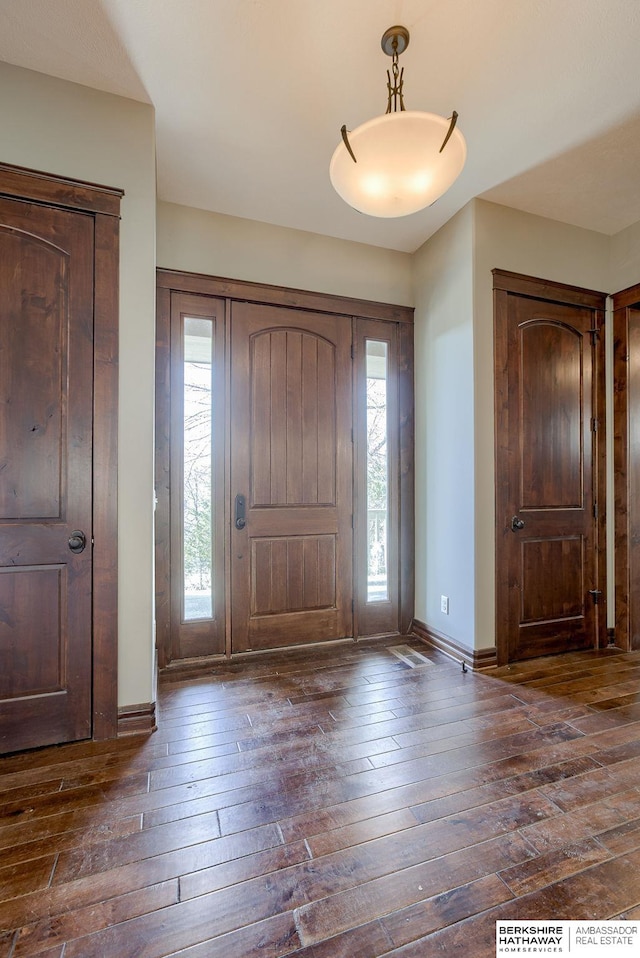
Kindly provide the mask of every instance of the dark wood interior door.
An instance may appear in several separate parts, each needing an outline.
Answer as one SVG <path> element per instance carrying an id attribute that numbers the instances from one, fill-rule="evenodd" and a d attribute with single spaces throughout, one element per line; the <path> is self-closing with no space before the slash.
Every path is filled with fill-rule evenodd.
<path id="1" fill-rule="evenodd" d="M 605 423 L 598 418 L 597 392 L 602 313 L 586 306 L 546 301 L 499 290 L 496 305 L 496 369 L 497 421 L 496 425 L 497 539 L 496 591 L 497 602 L 498 655 L 501 662 L 598 646 L 604 585 L 599 582 L 598 510 L 604 503 L 598 504 L 597 438 Z"/>
<path id="2" fill-rule="evenodd" d="M 233 302 L 231 318 L 231 388 L 230 419 L 231 447 L 231 612 L 232 652 L 257 650 L 352 636 L 352 463 L 351 318 L 257 304 Z"/>
<path id="3" fill-rule="evenodd" d="M 614 487 L 615 501 L 615 645 L 626 650 L 640 649 L 640 284 L 614 294 L 613 300 L 614 362 L 613 430 Z"/>
<path id="4" fill-rule="evenodd" d="M 626 385 L 626 427 L 627 441 L 625 470 L 626 500 L 627 537 L 625 543 L 628 550 L 628 577 L 623 586 L 618 588 L 620 605 L 627 608 L 629 617 L 626 636 L 621 628 L 618 638 L 632 649 L 640 649 L 640 308 L 636 306 L 628 310 L 627 323 L 628 334 L 627 347 L 626 380 L 621 381 Z M 621 382 L 617 376 L 616 393 L 620 390 Z M 620 476 L 616 474 L 616 484 L 620 485 Z"/>
<path id="5" fill-rule="evenodd" d="M 6 199 L 0 200 L 0 652 L 0 752 L 6 752 L 91 736 L 92 633 L 92 456 L 94 229 L 92 216 Z"/>

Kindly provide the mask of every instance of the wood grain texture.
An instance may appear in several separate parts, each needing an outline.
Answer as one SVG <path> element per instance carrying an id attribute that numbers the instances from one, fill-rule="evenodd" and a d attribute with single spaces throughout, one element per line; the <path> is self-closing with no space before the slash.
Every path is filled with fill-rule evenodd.
<path id="1" fill-rule="evenodd" d="M 631 919 L 640 911 L 640 716 L 632 686 L 640 673 L 640 652 L 586 651 L 527 661 L 485 673 L 463 672 L 449 657 L 407 637 L 431 664 L 414 670 L 392 655 L 385 640 L 275 652 L 221 664 L 189 678 L 168 673 L 161 680 L 158 730 L 153 735 L 53 747 L 0 759 L 0 957 L 105 958 L 373 958 L 379 956 L 467 955 L 470 940 L 479 958 L 495 958 L 495 920 L 520 918 Z"/>
<path id="2" fill-rule="evenodd" d="M 428 645 L 449 655 L 457 661 L 463 661 L 474 669 L 491 668 L 497 666 L 497 651 L 495 647 L 489 647 L 485 649 L 473 649 L 448 635 L 436 630 L 417 619 L 413 618 L 410 622 L 409 632 L 419 638 Z"/>
<path id="3" fill-rule="evenodd" d="M 118 506 L 117 491 L 118 467 L 119 302 L 119 221 L 117 217 L 97 214 L 95 218 L 94 369 L 93 519 L 94 527 L 93 570 L 93 737 L 97 740 L 109 739 L 117 735 L 118 587 Z"/>
<path id="4" fill-rule="evenodd" d="M 246 526 L 232 529 L 230 557 L 232 648 L 235 653 L 353 636 L 351 600 L 352 549 L 351 326 L 348 317 L 309 313 L 234 301 L 232 305 L 231 352 L 234 358 L 231 370 L 231 493 L 246 496 Z"/>
<path id="5" fill-rule="evenodd" d="M 171 636 L 171 521 L 170 517 L 171 459 L 171 290 L 159 287 L 156 292 L 155 408 L 155 495 L 156 499 L 155 522 L 155 596 L 156 644 L 159 668 L 164 669 L 172 659 Z"/>
<path id="6" fill-rule="evenodd" d="M 323 641 L 350 635 L 362 636 L 407 633 L 413 613 L 414 583 L 413 365 L 413 310 L 406 308 L 160 269 L 157 281 L 156 444 L 156 612 L 159 668 L 196 672 L 209 659 L 246 650 Z M 216 313 L 216 328 L 226 327 L 224 348 L 217 342 L 215 353 L 227 363 L 213 378 L 223 388 L 214 401 L 220 431 L 215 440 L 218 493 L 213 512 L 219 525 L 213 540 L 220 552 L 214 565 L 228 572 L 215 578 L 220 621 L 181 621 L 180 540 L 181 395 L 180 349 L 174 328 L 185 310 L 196 317 Z M 353 518 L 344 507 L 355 480 L 343 466 L 351 445 L 351 399 L 346 387 L 348 346 L 353 327 L 361 343 L 365 335 L 390 342 L 390 442 L 392 465 L 390 480 L 389 602 L 365 602 L 368 563 L 361 544 L 355 562 L 348 540 Z M 233 522 L 234 498 L 237 493 L 248 496 L 251 529 L 259 536 L 248 550 Z M 243 314 L 280 317 L 274 328 L 253 329 L 248 347 L 236 333 Z M 351 614 L 351 578 L 360 581 L 360 617 Z M 327 525 L 322 515 L 338 498 L 340 522 Z M 314 536 L 332 535 L 317 556 L 308 555 Z M 306 541 L 300 531 L 302 517 L 315 505 L 316 514 L 305 528 Z M 366 531 L 365 500 L 361 493 L 359 535 Z M 244 633 L 251 608 L 255 637 L 255 644 Z M 364 386 L 362 362 L 355 391 Z M 234 455 L 232 490 L 228 469 Z M 320 605 L 322 612 L 313 618 L 307 614 Z M 243 489 L 235 489 L 239 472 Z M 239 458 L 249 460 L 238 470 Z M 239 570 L 239 561 L 252 568 Z"/>
<path id="7" fill-rule="evenodd" d="M 414 351 L 413 328 L 405 324 L 398 327 L 398 401 L 399 423 L 399 481 L 398 485 L 399 501 L 399 598 L 400 634 L 407 634 L 410 630 L 410 625 L 415 609 L 415 464 L 414 447 L 415 443 L 414 404 Z"/>
<path id="8" fill-rule="evenodd" d="M 222 654 L 225 648 L 225 600 L 224 577 L 220 571 L 224 568 L 225 504 L 225 473 L 223 452 L 225 439 L 224 336 L 225 305 L 223 301 L 174 292 L 167 301 L 166 290 L 159 289 L 158 315 L 160 352 L 163 359 L 158 358 L 156 381 L 158 396 L 156 431 L 158 447 L 157 471 L 160 482 L 157 516 L 156 569 L 160 621 L 159 656 L 162 668 L 173 658 L 177 659 Z M 187 323 L 198 320 L 210 333 L 210 374 L 211 450 L 211 564 L 214 571 L 211 586 L 211 616 L 186 618 L 184 607 L 185 576 L 183 531 L 185 502 L 187 497 L 185 486 L 185 357 Z"/>
<path id="9" fill-rule="evenodd" d="M 118 735 L 123 736 L 144 733 L 154 732 L 156 728 L 155 703 L 145 703 L 143 704 L 118 708 Z"/>
<path id="10" fill-rule="evenodd" d="M 602 309 L 607 293 L 589 290 L 567 284 L 543 279 L 500 269 L 493 269 L 494 290 L 502 290 L 520 295 L 546 299 L 552 302 L 586 307 L 592 309 Z"/>
<path id="11" fill-rule="evenodd" d="M 616 579 L 615 641 L 620 648 L 640 648 L 640 609 L 638 597 L 638 578 L 640 574 L 640 516 L 638 512 L 639 463 L 638 406 L 640 401 L 637 360 L 640 343 L 640 286 L 634 286 L 615 295 L 613 299 L 614 379 L 613 412 L 613 452 L 614 470 Z"/>
<path id="12" fill-rule="evenodd" d="M 33 201 L 33 206 L 21 203 L 22 208 L 33 210 L 33 224 L 73 217 L 85 232 L 80 244 L 81 256 L 74 255 L 73 271 L 79 274 L 84 267 L 93 304 L 82 308 L 83 339 L 93 339 L 93 357 L 73 352 L 64 356 L 61 378 L 93 370 L 93 412 L 92 487 L 84 496 L 93 512 L 93 526 L 87 523 L 88 538 L 93 543 L 92 587 L 92 678 L 87 680 L 85 693 L 91 714 L 81 733 L 76 730 L 71 737 L 90 734 L 97 740 L 115 737 L 117 729 L 117 469 L 119 230 L 121 190 L 0 163 L 0 197 Z M 80 474 L 91 473 L 91 459 L 80 469 L 68 469 L 68 482 L 73 486 Z M 61 740 L 69 735 L 56 732 L 40 741 Z M 71 444 L 81 446 L 81 441 L 74 428 Z M 44 350 L 50 363 L 54 363 L 54 351 Z M 61 232 L 52 238 L 54 246 L 60 243 Z M 72 312 L 79 307 L 73 296 L 70 305 Z M 60 345 L 66 351 L 68 344 L 64 333 Z M 66 490 L 62 489 L 62 505 L 66 506 Z"/>
<path id="13" fill-rule="evenodd" d="M 550 653 L 606 646 L 606 588 L 604 536 L 605 480 L 604 460 L 603 295 L 494 270 L 496 527 L 496 633 L 499 664 Z"/>
<path id="14" fill-rule="evenodd" d="M 88 737 L 92 728 L 91 686 L 92 682 L 92 508 L 94 225 L 91 216 L 15 200 L 0 199 L 0 385 L 0 457 L 2 476 L 0 498 L 0 636 L 3 678 L 0 682 L 0 751 L 5 752 Z M 69 538 L 80 529 L 90 547 L 75 555 L 69 551 Z"/>
<path id="15" fill-rule="evenodd" d="M 0 163 L 0 195 L 19 198 L 27 197 L 51 206 L 94 212 L 112 216 L 117 219 L 120 213 L 120 204 L 124 191 L 120 189 L 80 181 L 4 163 Z"/>
<path id="16" fill-rule="evenodd" d="M 414 308 L 329 294 L 255 283 L 188 272 L 157 269 L 157 283 L 159 287 L 264 304 L 279 305 L 301 309 L 343 314 L 350 316 L 413 324 Z"/>

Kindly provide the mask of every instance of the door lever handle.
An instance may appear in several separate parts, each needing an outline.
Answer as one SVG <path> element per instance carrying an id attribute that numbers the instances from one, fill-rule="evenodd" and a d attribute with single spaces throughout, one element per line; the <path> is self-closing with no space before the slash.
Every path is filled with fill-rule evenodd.
<path id="1" fill-rule="evenodd" d="M 246 504 L 244 495 L 240 494 L 236 494 L 235 501 L 234 522 L 236 529 L 241 530 L 246 526 L 246 521 L 245 514 Z"/>

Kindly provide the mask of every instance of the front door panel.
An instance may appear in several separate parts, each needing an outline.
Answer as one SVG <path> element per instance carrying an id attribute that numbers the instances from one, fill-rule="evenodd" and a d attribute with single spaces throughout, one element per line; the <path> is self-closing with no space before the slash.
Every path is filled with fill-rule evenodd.
<path id="1" fill-rule="evenodd" d="M 255 650 L 346 637 L 352 634 L 351 584 L 352 572 L 351 484 L 352 478 L 351 397 L 351 319 L 247 303 L 233 303 L 231 323 L 231 607 L 232 651 Z"/>

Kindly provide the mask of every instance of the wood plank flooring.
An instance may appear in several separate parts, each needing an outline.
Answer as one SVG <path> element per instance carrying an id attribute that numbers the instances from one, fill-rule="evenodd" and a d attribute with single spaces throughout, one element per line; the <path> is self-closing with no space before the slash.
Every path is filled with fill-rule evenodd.
<path id="1" fill-rule="evenodd" d="M 380 642 L 281 652 L 225 664 L 203 676 L 162 678 L 159 700 L 159 730 L 150 736 L 50 748 L 0 759 L 0 958 L 280 958 L 420 958 L 434 954 L 458 955 L 494 958 L 496 918 L 640 919 L 640 653 L 586 652 L 540 659 L 485 674 L 463 672 L 456 663 L 410 638 L 400 640 L 425 655 L 426 664 L 412 668 Z"/>

